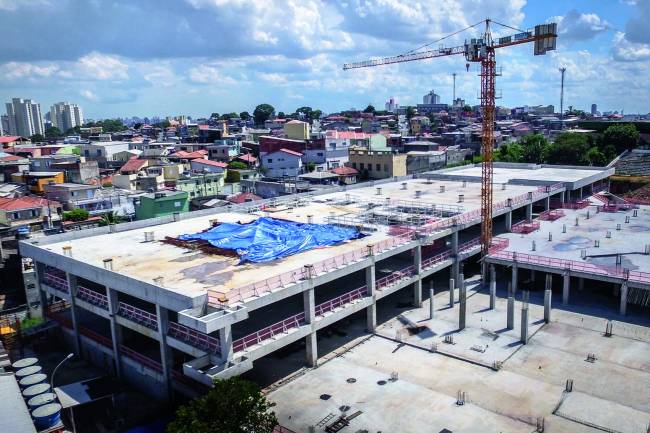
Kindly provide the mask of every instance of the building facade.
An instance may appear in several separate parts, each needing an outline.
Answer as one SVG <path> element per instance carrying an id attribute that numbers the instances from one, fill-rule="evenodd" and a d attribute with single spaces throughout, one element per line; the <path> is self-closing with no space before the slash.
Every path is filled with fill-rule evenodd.
<path id="1" fill-rule="evenodd" d="M 32 135 L 39 134 L 43 135 L 45 131 L 40 105 L 30 99 L 13 98 L 11 102 L 6 103 L 7 120 L 6 121 L 9 135 L 16 135 L 24 137 L 31 137 Z"/>
<path id="2" fill-rule="evenodd" d="M 72 104 L 68 102 L 58 102 L 51 106 L 50 115 L 50 119 L 53 126 L 58 128 L 63 134 L 70 129 L 79 126 L 80 128 L 83 124 L 83 113 L 81 108 L 76 104 Z"/>

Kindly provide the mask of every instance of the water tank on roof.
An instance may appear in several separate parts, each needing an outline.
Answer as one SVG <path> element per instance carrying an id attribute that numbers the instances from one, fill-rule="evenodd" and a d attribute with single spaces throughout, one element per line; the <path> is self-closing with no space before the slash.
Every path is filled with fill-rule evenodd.
<path id="1" fill-rule="evenodd" d="M 38 365 L 30 365 L 32 366 L 25 367 L 15 372 L 16 379 L 19 381 L 23 378 L 30 375 L 34 374 L 41 373 L 42 368 Z"/>
<path id="2" fill-rule="evenodd" d="M 40 384 L 33 385 L 25 389 L 22 393 L 25 400 L 28 400 L 36 396 L 41 394 L 50 392 L 50 385 L 47 383 L 38 383 Z"/>
<path id="3" fill-rule="evenodd" d="M 24 377 L 19 381 L 19 385 L 21 389 L 25 389 L 33 385 L 41 383 L 46 382 L 47 378 L 46 374 L 40 373 L 36 373 L 38 374 L 34 374 Z"/>
<path id="4" fill-rule="evenodd" d="M 56 403 L 49 403 L 38 407 L 32 411 L 32 416 L 34 420 L 35 425 L 38 430 L 44 430 L 48 428 L 52 427 L 56 425 L 60 422 L 62 405 Z"/>
<path id="5" fill-rule="evenodd" d="M 29 399 L 27 403 L 30 410 L 33 410 L 40 406 L 47 404 L 56 402 L 57 398 L 55 393 L 44 393 L 33 397 Z"/>
<path id="6" fill-rule="evenodd" d="M 34 365 L 38 363 L 38 358 L 32 357 L 28 357 L 30 358 L 24 358 L 17 361 L 12 364 L 12 368 L 17 371 L 17 370 Z"/>

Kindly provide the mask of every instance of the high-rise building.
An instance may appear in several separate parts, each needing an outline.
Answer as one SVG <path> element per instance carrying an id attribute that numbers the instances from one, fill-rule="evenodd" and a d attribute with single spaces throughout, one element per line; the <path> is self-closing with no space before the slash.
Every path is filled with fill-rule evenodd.
<path id="1" fill-rule="evenodd" d="M 399 105 L 393 96 L 385 103 L 385 110 L 388 112 L 394 113 L 399 107 Z"/>
<path id="2" fill-rule="evenodd" d="M 11 102 L 6 103 L 7 119 L 8 133 L 11 135 L 16 135 L 24 137 L 29 137 L 35 134 L 44 134 L 44 126 L 41 111 L 40 104 L 29 99 L 13 98 Z"/>
<path id="3" fill-rule="evenodd" d="M 431 90 L 430 92 L 423 96 L 423 104 L 426 105 L 435 104 L 439 104 L 440 102 L 440 96 L 433 91 L 435 90 Z"/>
<path id="4" fill-rule="evenodd" d="M 595 116 L 596 115 L 598 111 L 597 108 L 597 104 L 592 104 L 591 107 L 591 114 Z"/>
<path id="5" fill-rule="evenodd" d="M 51 106 L 50 114 L 50 118 L 52 125 L 58 128 L 63 134 L 68 130 L 77 126 L 82 126 L 84 120 L 82 110 L 78 105 L 67 102 L 59 102 Z"/>

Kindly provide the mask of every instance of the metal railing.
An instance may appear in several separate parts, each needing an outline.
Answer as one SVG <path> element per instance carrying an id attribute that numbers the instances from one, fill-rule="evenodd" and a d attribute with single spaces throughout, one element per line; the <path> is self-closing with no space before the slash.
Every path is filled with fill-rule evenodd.
<path id="1" fill-rule="evenodd" d="M 174 322 L 169 322 L 168 335 L 184 342 L 194 347 L 210 353 L 220 353 L 220 344 L 219 339 Z"/>
<path id="2" fill-rule="evenodd" d="M 367 288 L 365 285 L 361 287 L 344 294 L 320 304 L 315 307 L 315 312 L 316 316 L 320 316 L 335 309 L 359 299 L 363 298 L 367 293 Z"/>
<path id="3" fill-rule="evenodd" d="M 108 299 L 106 295 L 99 293 L 95 291 L 82 286 L 78 286 L 76 296 L 80 299 L 90 303 L 99 307 L 103 309 L 108 310 Z"/>
<path id="4" fill-rule="evenodd" d="M 539 214 L 539 218 L 538 219 L 545 221 L 553 221 L 558 219 L 565 215 L 564 211 L 560 209 L 551 209 L 553 210 L 548 210 L 543 212 Z"/>
<path id="5" fill-rule="evenodd" d="M 452 255 L 451 250 L 448 250 L 443 252 L 427 258 L 423 258 L 421 265 L 421 269 L 425 270 L 430 268 L 441 262 L 451 259 Z"/>
<path id="6" fill-rule="evenodd" d="M 511 230 L 512 233 L 527 234 L 534 232 L 540 228 L 540 222 L 535 220 L 525 220 L 512 225 Z"/>
<path id="7" fill-rule="evenodd" d="M 304 312 L 290 317 L 246 336 L 236 340 L 233 343 L 233 351 L 237 352 L 245 350 L 277 335 L 284 334 L 291 330 L 298 328 L 305 323 L 305 316 Z"/>
<path id="8" fill-rule="evenodd" d="M 125 318 L 140 324 L 150 329 L 158 331 L 158 327 L 157 318 L 155 314 L 146 311 L 120 301 L 118 304 L 118 309 L 117 314 Z"/>
<path id="9" fill-rule="evenodd" d="M 124 356 L 129 358 L 150 369 L 159 373 L 162 373 L 162 367 L 161 363 L 141 354 L 130 348 L 124 345 L 120 345 L 120 353 Z"/>
<path id="10" fill-rule="evenodd" d="M 67 279 L 64 273 L 62 277 L 54 268 L 50 268 L 45 271 L 43 278 L 43 282 L 47 284 L 56 289 L 69 294 L 69 287 Z"/>
<path id="11" fill-rule="evenodd" d="M 382 289 L 395 284 L 403 280 L 411 277 L 416 274 L 415 266 L 411 265 L 394 272 L 384 277 L 377 279 L 375 283 L 377 291 Z"/>
<path id="12" fill-rule="evenodd" d="M 105 347 L 112 349 L 112 343 L 111 339 L 104 336 L 88 328 L 83 326 L 79 326 L 79 333 L 95 341 Z"/>

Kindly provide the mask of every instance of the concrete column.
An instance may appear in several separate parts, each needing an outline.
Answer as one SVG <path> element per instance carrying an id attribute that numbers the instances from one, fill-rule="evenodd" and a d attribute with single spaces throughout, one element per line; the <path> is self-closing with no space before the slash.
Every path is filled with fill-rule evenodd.
<path id="1" fill-rule="evenodd" d="M 562 191 L 560 194 L 560 199 L 561 203 L 565 203 L 566 202 L 565 198 L 566 196 L 565 191 Z"/>
<path id="2" fill-rule="evenodd" d="M 306 265 L 305 268 L 309 281 L 309 288 L 303 292 L 303 298 L 305 318 L 306 323 L 312 325 L 312 331 L 305 337 L 306 353 L 306 363 L 311 367 L 317 367 L 317 335 L 313 325 L 315 317 L 315 292 L 313 282 L 313 265 Z"/>
<path id="3" fill-rule="evenodd" d="M 506 213 L 505 214 L 505 229 L 507 232 L 511 232 L 512 226 L 512 210 L 511 210 Z"/>
<path id="4" fill-rule="evenodd" d="M 528 340 L 528 305 L 527 301 L 522 303 L 521 318 L 521 329 L 520 340 L 522 344 L 527 344 Z"/>
<path id="5" fill-rule="evenodd" d="M 533 205 L 534 204 L 530 203 L 526 205 L 526 219 L 528 220 L 532 220 L 533 210 Z"/>
<path id="6" fill-rule="evenodd" d="M 45 271 L 45 265 L 39 262 L 34 262 L 34 278 L 35 282 L 39 295 L 41 317 L 45 318 L 45 313 L 48 307 L 48 294 L 42 289 L 41 285 L 41 281 L 44 275 Z"/>
<path id="7" fill-rule="evenodd" d="M 578 289 L 579 291 L 583 291 L 584 289 L 584 278 L 580 277 L 578 283 Z"/>
<path id="8" fill-rule="evenodd" d="M 421 245 L 417 245 L 414 249 L 414 264 L 416 275 L 418 276 L 417 280 L 413 283 L 413 303 L 414 307 L 419 308 L 422 306 L 422 281 L 420 276 L 421 270 L 421 264 L 422 260 L 421 255 Z"/>
<path id="9" fill-rule="evenodd" d="M 565 271 L 563 277 L 563 305 L 568 305 L 569 301 L 570 291 L 570 275 L 568 271 Z"/>
<path id="10" fill-rule="evenodd" d="M 122 379 L 122 364 L 120 352 L 120 347 L 122 343 L 122 327 L 116 322 L 116 317 L 118 310 L 118 292 L 111 288 L 107 287 L 106 288 L 107 297 L 108 301 L 109 321 L 114 359 L 117 377 Z"/>
<path id="11" fill-rule="evenodd" d="M 70 302 L 71 306 L 70 310 L 74 336 L 74 351 L 77 356 L 81 357 L 81 346 L 79 329 L 78 324 L 78 320 L 76 308 L 76 296 L 78 287 L 77 278 L 76 276 L 70 273 L 66 272 L 66 278 L 69 286 Z"/>
<path id="12" fill-rule="evenodd" d="M 458 256 L 459 250 L 459 235 L 458 231 L 455 231 L 451 235 L 451 253 L 453 258 L 452 265 L 452 273 L 451 277 L 456 281 L 458 281 L 460 270 L 460 261 Z M 454 231 L 456 226 L 453 227 Z"/>
<path id="13" fill-rule="evenodd" d="M 168 310 L 160 305 L 156 304 L 156 312 L 159 338 L 161 362 L 163 377 L 168 391 L 169 401 L 173 400 L 172 372 L 173 364 L 173 357 L 171 348 L 167 343 L 167 336 L 169 324 Z"/>
<path id="14" fill-rule="evenodd" d="M 550 210 L 550 196 L 549 196 L 545 198 L 545 209 L 546 211 Z"/>
<path id="15" fill-rule="evenodd" d="M 579 198 L 582 199 L 583 197 L 583 187 L 580 187 L 579 190 Z"/>
<path id="16" fill-rule="evenodd" d="M 429 296 L 430 302 L 429 311 L 430 309 L 430 319 L 434 319 L 434 310 L 435 312 L 434 303 L 434 284 L 432 279 L 430 282 Z"/>
<path id="17" fill-rule="evenodd" d="M 571 192 L 570 190 L 566 190 L 566 200 L 563 202 L 567 203 L 571 201 Z"/>
<path id="18" fill-rule="evenodd" d="M 463 274 L 461 276 L 459 283 L 459 330 L 465 329 L 466 325 L 466 286 Z"/>
<path id="19" fill-rule="evenodd" d="M 232 330 L 231 325 L 227 325 L 223 328 L 219 329 L 219 335 L 220 349 L 221 357 L 224 362 L 229 362 L 233 357 L 233 347 Z"/>
<path id="20" fill-rule="evenodd" d="M 514 329 L 514 316 L 515 298 L 514 293 L 512 289 L 512 285 L 510 283 L 508 287 L 507 310 L 507 329 L 510 330 Z"/>
<path id="21" fill-rule="evenodd" d="M 375 332 L 377 321 L 377 316 L 376 312 L 377 308 L 375 291 L 376 290 L 375 264 L 373 246 L 368 244 L 368 255 L 371 260 L 371 265 L 365 269 L 366 284 L 368 296 L 372 298 L 372 303 L 366 308 L 367 322 L 366 328 L 368 332 Z"/>
<path id="22" fill-rule="evenodd" d="M 452 309 L 455 301 L 455 280 L 454 278 L 450 278 L 449 285 L 449 304 Z"/>
<path id="23" fill-rule="evenodd" d="M 511 280 L 511 285 L 510 289 L 512 292 L 513 297 L 515 295 L 517 291 L 518 279 L 518 267 L 516 262 L 514 262 L 512 266 L 511 273 L 512 271 Z"/>
<path id="24" fill-rule="evenodd" d="M 544 297 L 544 319 L 545 323 L 550 323 L 551 319 L 552 295 L 552 274 L 546 274 L 546 283 Z"/>
<path id="25" fill-rule="evenodd" d="M 530 270 L 530 277 L 532 282 L 534 283 L 536 280 L 536 272 L 533 268 L 533 270 Z"/>
<path id="26" fill-rule="evenodd" d="M 490 309 L 493 310 L 495 309 L 496 299 L 496 274 L 495 267 L 494 265 L 490 265 Z"/>
<path id="27" fill-rule="evenodd" d="M 305 337 L 306 347 L 306 361 L 309 367 L 317 367 L 318 354 L 317 351 L 317 336 L 315 331 L 309 334 Z"/>
<path id="28" fill-rule="evenodd" d="M 309 324 L 313 323 L 315 318 L 315 294 L 314 287 L 310 287 L 303 292 L 303 299 L 305 318 L 305 323 Z"/>
<path id="29" fill-rule="evenodd" d="M 620 306 L 619 313 L 622 315 L 626 315 L 627 304 L 628 290 L 628 284 L 625 280 L 621 286 L 620 295 Z"/>

